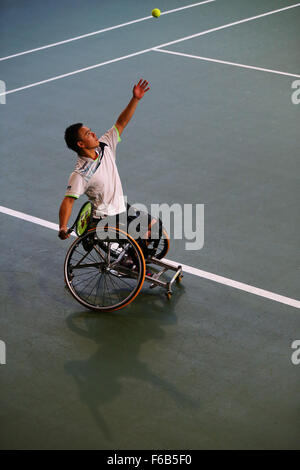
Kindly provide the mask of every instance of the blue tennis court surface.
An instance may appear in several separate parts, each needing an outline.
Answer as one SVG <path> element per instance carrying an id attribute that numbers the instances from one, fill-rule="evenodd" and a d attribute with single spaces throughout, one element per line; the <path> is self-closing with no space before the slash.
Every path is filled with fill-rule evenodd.
<path id="1" fill-rule="evenodd" d="M 299 363 L 295 340 L 300 342 L 299 291 L 299 108 L 300 69 L 298 40 L 300 4 L 281 0 L 221 0 L 193 3 L 183 0 L 161 0 L 159 4 L 137 0 L 29 2 L 4 0 L 1 11 L 0 69 L 1 208 L 0 339 L 6 345 L 5 358 L 0 350 L 0 449 L 299 449 Z M 184 265 L 185 276 L 168 302 L 162 289 L 151 290 L 146 284 L 131 305 L 114 313 L 97 314 L 85 309 L 71 297 L 64 285 L 63 262 L 73 238 L 63 242 L 57 236 L 58 211 L 76 158 L 66 147 L 63 137 L 65 128 L 74 122 L 83 122 L 100 136 L 113 125 L 132 96 L 132 87 L 143 76 L 152 87 L 139 104 L 136 113 L 123 134 L 117 150 L 117 163 L 124 191 L 130 204 L 204 204 L 204 243 L 202 249 L 186 250 L 186 239 L 172 239 L 167 259 Z M 155 6 L 163 11 L 160 19 L 150 17 Z M 84 197 L 74 205 L 73 221 Z"/>

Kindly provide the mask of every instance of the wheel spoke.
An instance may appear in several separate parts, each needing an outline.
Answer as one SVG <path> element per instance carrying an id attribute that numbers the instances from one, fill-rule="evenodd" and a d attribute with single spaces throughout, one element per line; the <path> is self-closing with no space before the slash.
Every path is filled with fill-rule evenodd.
<path id="1" fill-rule="evenodd" d="M 95 298 L 95 303 L 98 296 L 98 292 L 101 282 L 103 278 L 102 274 L 101 276 L 99 276 L 97 283 L 98 284 L 97 287 Z"/>
<path id="2" fill-rule="evenodd" d="M 111 275 L 109 275 L 109 279 L 111 283 L 115 286 L 116 286 L 116 284 L 114 280 L 113 281 L 113 276 Z M 116 292 L 119 299 L 120 300 L 122 300 L 121 296 L 120 298 L 120 294 L 118 290 L 118 289 L 115 288 L 115 292 Z"/>
<path id="3" fill-rule="evenodd" d="M 73 280 L 73 286 L 76 287 L 80 284 L 82 286 L 83 283 L 84 287 L 83 289 L 80 289 L 84 291 L 86 284 L 87 283 L 89 284 L 94 278 L 95 277 L 94 274 L 90 276 L 89 277 L 84 279 L 85 280 L 80 280 L 80 283 L 76 283 L 76 285 Z"/>
<path id="4" fill-rule="evenodd" d="M 95 288 L 95 287 L 97 283 L 97 282 L 96 280 L 95 284 L 90 292 L 90 293 L 86 298 L 86 300 L 88 300 L 92 293 Z"/>
<path id="5" fill-rule="evenodd" d="M 65 273 L 67 284 L 75 298 L 84 305 L 88 307 L 99 311 L 104 310 L 112 310 L 128 304 L 141 285 L 144 279 L 143 259 L 135 243 L 128 238 L 116 240 L 116 232 L 113 228 L 107 242 L 103 242 L 93 237 L 93 232 L 89 234 L 77 239 L 70 248 L 66 258 L 65 267 Z M 132 271 L 122 264 L 128 257 L 128 252 L 130 252 L 130 257 L 136 260 L 137 271 Z M 85 245 L 90 251 L 85 250 Z"/>

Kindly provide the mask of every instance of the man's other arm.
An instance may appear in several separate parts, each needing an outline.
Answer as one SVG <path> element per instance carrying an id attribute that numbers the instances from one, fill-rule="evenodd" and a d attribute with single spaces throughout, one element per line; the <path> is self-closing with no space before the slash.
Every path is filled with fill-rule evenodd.
<path id="1" fill-rule="evenodd" d="M 72 212 L 73 205 L 75 200 L 75 198 L 67 196 L 63 198 L 63 200 L 60 207 L 59 214 L 59 231 L 58 235 L 62 240 L 66 239 L 70 237 L 70 234 L 67 233 L 67 224 Z"/>

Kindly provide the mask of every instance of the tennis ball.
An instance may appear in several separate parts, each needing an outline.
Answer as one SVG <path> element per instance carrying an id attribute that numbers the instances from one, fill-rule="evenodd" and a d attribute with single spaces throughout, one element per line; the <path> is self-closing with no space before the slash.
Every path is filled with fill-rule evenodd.
<path id="1" fill-rule="evenodd" d="M 152 10 L 152 16 L 158 18 L 161 14 L 161 13 L 160 9 L 156 8 Z"/>

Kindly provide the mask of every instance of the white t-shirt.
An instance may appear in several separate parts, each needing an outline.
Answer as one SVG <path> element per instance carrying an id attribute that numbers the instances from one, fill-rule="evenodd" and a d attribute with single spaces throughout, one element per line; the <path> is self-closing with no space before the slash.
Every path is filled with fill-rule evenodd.
<path id="1" fill-rule="evenodd" d="M 94 217 L 99 217 L 107 215 L 115 215 L 124 212 L 126 208 L 124 200 L 123 191 L 115 160 L 116 160 L 116 147 L 118 142 L 121 141 L 117 128 L 114 126 L 101 137 L 99 141 L 106 144 L 101 162 L 99 161 L 102 151 L 99 146 L 96 150 L 98 157 L 96 160 L 86 157 L 78 156 L 75 168 L 71 174 L 68 183 L 67 190 L 65 195 L 70 197 L 79 198 L 82 194 L 86 194 L 95 207 Z"/>

